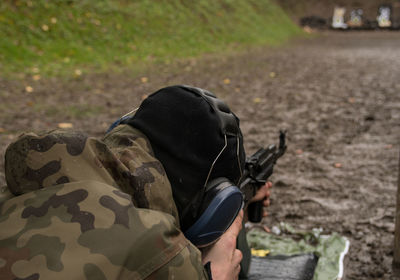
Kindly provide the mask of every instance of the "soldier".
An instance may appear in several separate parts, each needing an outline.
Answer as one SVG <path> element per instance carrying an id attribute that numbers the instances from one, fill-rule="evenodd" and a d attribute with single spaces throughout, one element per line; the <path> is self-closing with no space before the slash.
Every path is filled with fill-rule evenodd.
<path id="1" fill-rule="evenodd" d="M 117 122 L 102 140 L 89 137 L 82 133 L 58 130 L 43 134 L 26 133 L 8 147 L 5 156 L 5 171 L 8 190 L 3 193 L 0 202 L 0 279 L 197 279 L 237 279 L 241 266 L 242 252 L 236 248 L 236 239 L 241 228 L 243 216 L 240 205 L 234 204 L 235 188 L 210 185 L 216 179 L 222 178 L 234 185 L 239 181 L 245 158 L 242 136 L 238 119 L 227 106 L 208 92 L 201 89 L 185 86 L 172 86 L 160 90 L 148 97 L 134 114 L 130 114 Z M 215 220 L 219 223 L 218 216 L 228 216 L 223 222 L 221 234 L 210 246 L 196 246 L 186 238 L 185 234 L 200 226 L 197 221 L 209 210 L 215 210 Z M 238 205 L 222 212 L 212 209 L 214 194 L 218 194 L 225 205 Z M 254 200 L 262 200 L 268 205 L 269 183 L 260 189 Z M 222 193 L 222 189 L 231 191 Z"/>

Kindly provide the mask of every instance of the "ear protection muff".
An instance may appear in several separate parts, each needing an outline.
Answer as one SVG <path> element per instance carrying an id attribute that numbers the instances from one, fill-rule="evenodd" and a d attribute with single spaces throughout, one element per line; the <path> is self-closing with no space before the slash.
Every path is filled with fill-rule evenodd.
<path id="1" fill-rule="evenodd" d="M 208 182 L 206 178 L 206 184 L 200 206 L 200 210 L 196 220 L 184 233 L 185 237 L 191 241 L 196 247 L 204 247 L 217 241 L 220 237 L 231 225 L 237 216 L 243 205 L 243 196 L 239 188 L 226 178 L 217 178 Z M 233 136 L 239 138 L 240 131 L 236 117 L 225 103 L 219 99 L 210 92 L 199 88 L 183 85 L 181 87 L 202 97 L 211 107 L 218 117 L 221 129 L 221 134 L 225 136 Z"/>
<path id="2" fill-rule="evenodd" d="M 194 224 L 189 229 L 184 232 L 185 237 L 191 241 L 196 247 L 205 247 L 217 241 L 220 237 L 231 225 L 242 208 L 243 206 L 243 196 L 238 187 L 233 184 L 226 178 L 218 178 L 211 181 L 207 184 L 201 210 L 201 214 Z"/>

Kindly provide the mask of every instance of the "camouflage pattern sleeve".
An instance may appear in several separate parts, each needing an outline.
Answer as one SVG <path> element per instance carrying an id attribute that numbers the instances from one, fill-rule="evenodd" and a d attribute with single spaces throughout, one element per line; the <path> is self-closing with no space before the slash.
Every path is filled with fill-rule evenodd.
<path id="1" fill-rule="evenodd" d="M 171 280 L 176 279 L 210 279 L 207 273 L 202 265 L 201 259 L 201 255 L 199 251 L 196 247 L 190 244 L 185 248 L 167 264 L 163 266 L 150 275 L 148 279 L 154 280 L 165 279 Z"/>
<path id="2" fill-rule="evenodd" d="M 5 201 L 15 196 L 11 193 L 11 192 L 7 186 L 3 186 L 1 187 L 0 188 L 0 204 Z"/>
<path id="3" fill-rule="evenodd" d="M 174 216 L 178 225 L 179 221 L 177 209 L 173 199 L 171 187 L 163 166 L 154 156 L 151 146 L 146 136 L 138 130 L 128 125 L 119 125 L 105 136 L 103 141 L 115 156 L 122 166 L 116 166 L 113 161 L 110 163 L 102 162 L 113 176 L 113 178 L 121 188 L 132 195 L 135 205 L 141 208 L 147 208 L 164 212 Z"/>
<path id="4" fill-rule="evenodd" d="M 82 180 L 93 180 L 116 186 L 126 193 L 131 194 L 135 207 L 157 210 L 170 214 L 179 222 L 177 210 L 172 195 L 171 187 L 162 165 L 152 154 L 152 149 L 147 139 L 141 132 L 126 125 L 120 125 L 108 134 L 103 141 L 89 137 L 83 133 L 71 131 L 57 130 L 39 135 L 32 133 L 24 134 L 7 148 L 5 156 L 5 172 L 8 188 L 16 196 L 34 190 L 62 183 L 75 182 Z"/>
<path id="5" fill-rule="evenodd" d="M 110 158 L 115 158 L 111 152 L 107 150 L 105 144 L 80 132 L 60 130 L 55 130 L 48 133 L 40 134 L 29 133 L 23 134 L 7 148 L 5 155 L 5 172 L 6 180 L 9 190 L 15 195 L 19 195 L 50 186 L 71 182 L 77 182 L 81 180 L 93 180 L 116 186 L 114 181 L 111 175 L 101 162 Z"/>
<path id="6" fill-rule="evenodd" d="M 150 154 L 146 156 L 150 148 L 144 136 L 135 136 L 123 125 L 114 135 L 110 134 L 104 142 L 87 136 L 82 133 L 58 130 L 40 135 L 30 133 L 22 135 L 17 141 L 10 145 L 6 152 L 6 179 L 10 193 L 2 197 L 0 204 L 0 279 L 169 279 L 186 279 L 188 274 L 193 279 L 206 279 L 207 277 L 201 264 L 201 253 L 183 236 L 177 224 L 176 208 L 173 202 L 170 187 L 162 168 Z M 144 209 L 146 205 L 159 211 Z M 136 190 L 142 191 L 136 196 Z"/>
<path id="7" fill-rule="evenodd" d="M 0 279 L 97 279 L 171 279 L 178 275 L 190 275 L 191 279 L 204 279 L 203 271 L 198 262 L 200 256 L 175 225 L 173 216 L 157 211 L 136 208 L 133 204 L 130 196 L 111 186 L 95 181 L 81 181 L 72 183 L 63 184 L 27 193 L 8 200 L 0 206 Z"/>

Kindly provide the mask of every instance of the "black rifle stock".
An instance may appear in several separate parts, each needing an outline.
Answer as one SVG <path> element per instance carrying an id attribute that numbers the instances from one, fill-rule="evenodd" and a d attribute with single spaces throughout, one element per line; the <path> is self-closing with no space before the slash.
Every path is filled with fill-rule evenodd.
<path id="1" fill-rule="evenodd" d="M 279 140 L 279 146 L 271 145 L 266 148 L 262 148 L 260 149 L 246 160 L 245 169 L 239 187 L 243 194 L 244 195 L 245 207 L 248 206 L 248 220 L 255 223 L 261 222 L 263 211 L 262 201 L 254 202 L 249 204 L 249 200 L 254 196 L 259 188 L 266 183 L 268 178 L 272 175 L 274 166 L 279 158 L 285 153 L 286 149 L 285 139 L 286 135 L 284 131 L 280 131 Z"/>

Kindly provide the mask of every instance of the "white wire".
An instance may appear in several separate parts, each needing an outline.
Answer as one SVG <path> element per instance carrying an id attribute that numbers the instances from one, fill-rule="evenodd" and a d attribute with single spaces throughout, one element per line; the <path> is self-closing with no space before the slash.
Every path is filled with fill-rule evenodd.
<path id="1" fill-rule="evenodd" d="M 224 146 L 217 156 L 213 162 L 211 166 L 205 182 L 204 187 L 207 185 L 208 181 L 214 166 L 216 162 L 220 156 L 227 146 L 227 139 L 226 134 L 224 134 L 225 140 L 225 144 Z"/>

